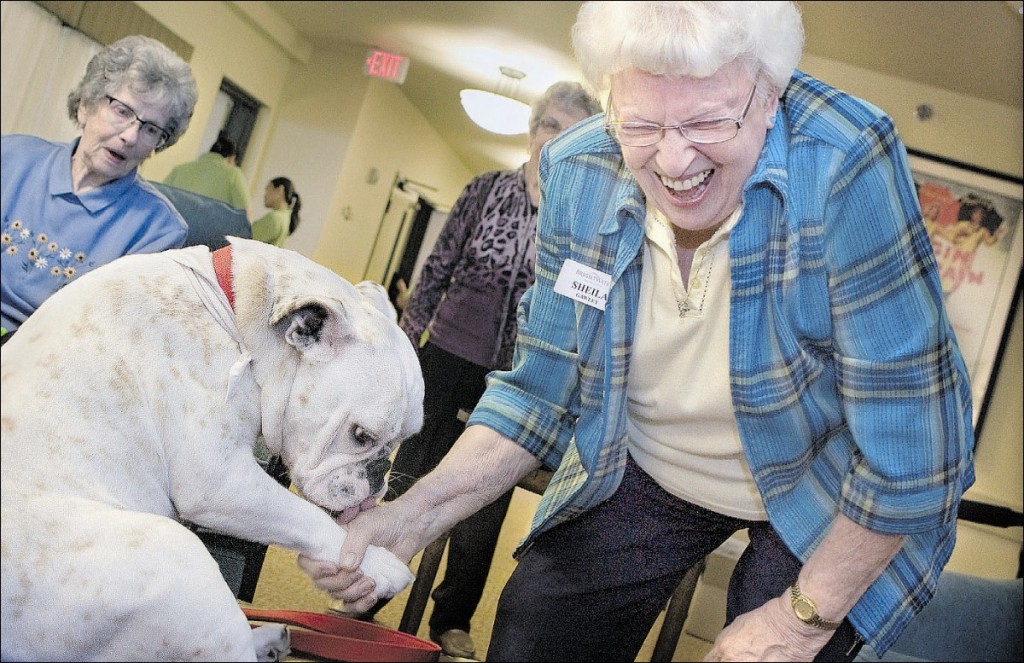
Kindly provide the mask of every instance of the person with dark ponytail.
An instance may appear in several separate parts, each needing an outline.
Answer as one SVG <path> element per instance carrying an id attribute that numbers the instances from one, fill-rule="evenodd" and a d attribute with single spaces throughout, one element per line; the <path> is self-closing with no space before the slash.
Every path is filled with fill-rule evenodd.
<path id="1" fill-rule="evenodd" d="M 269 181 L 264 191 L 264 204 L 271 211 L 253 223 L 252 234 L 254 239 L 278 246 L 282 246 L 286 238 L 297 229 L 300 219 L 301 200 L 291 180 L 285 177 L 278 177 Z"/>

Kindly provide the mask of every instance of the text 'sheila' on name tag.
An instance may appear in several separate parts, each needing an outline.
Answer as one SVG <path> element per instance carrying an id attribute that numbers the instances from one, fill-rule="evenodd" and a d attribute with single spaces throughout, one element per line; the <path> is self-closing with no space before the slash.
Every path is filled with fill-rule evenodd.
<path id="1" fill-rule="evenodd" d="M 609 290 L 612 282 L 612 276 L 571 260 L 566 260 L 563 264 L 555 284 L 554 290 L 558 293 L 603 311 L 605 307 Z"/>

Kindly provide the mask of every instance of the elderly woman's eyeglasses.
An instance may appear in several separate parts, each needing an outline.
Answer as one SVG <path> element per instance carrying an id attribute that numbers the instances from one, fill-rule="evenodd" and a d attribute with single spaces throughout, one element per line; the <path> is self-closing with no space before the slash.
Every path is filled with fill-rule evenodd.
<path id="1" fill-rule="evenodd" d="M 154 148 L 158 149 L 167 143 L 171 135 L 167 130 L 152 122 L 143 120 L 131 107 L 110 95 L 106 95 L 108 104 L 105 108 L 107 116 L 113 125 L 122 130 L 135 122 L 139 122 L 139 137 L 142 142 Z"/>
<path id="2" fill-rule="evenodd" d="M 738 118 L 721 118 L 686 122 L 675 125 L 660 125 L 651 123 L 607 120 L 605 124 L 606 131 L 623 146 L 644 147 L 656 144 L 664 137 L 665 129 L 676 129 L 690 142 L 700 144 L 713 144 L 728 141 L 734 138 L 742 127 L 757 88 L 757 77 L 741 113 Z M 610 97 L 606 113 L 610 117 L 612 104 Z"/>

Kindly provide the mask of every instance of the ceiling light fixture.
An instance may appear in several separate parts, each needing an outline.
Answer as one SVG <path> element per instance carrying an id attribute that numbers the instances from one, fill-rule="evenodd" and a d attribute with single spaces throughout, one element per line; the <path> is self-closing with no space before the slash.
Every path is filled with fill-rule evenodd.
<path id="1" fill-rule="evenodd" d="M 495 93 L 477 89 L 463 89 L 460 93 L 461 103 L 468 116 L 479 126 L 490 132 L 505 135 L 527 134 L 531 109 L 529 105 L 512 97 L 517 93 L 520 80 L 526 76 L 522 71 L 508 67 L 499 67 L 501 74 Z"/>

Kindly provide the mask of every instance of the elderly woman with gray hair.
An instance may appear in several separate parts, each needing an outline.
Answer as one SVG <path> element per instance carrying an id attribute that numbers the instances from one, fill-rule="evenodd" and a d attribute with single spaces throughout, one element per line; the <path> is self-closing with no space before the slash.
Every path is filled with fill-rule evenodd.
<path id="1" fill-rule="evenodd" d="M 4 135 L 0 144 L 2 195 L 2 282 L 0 286 L 0 313 L 4 340 L 48 297 L 65 284 L 95 268 L 127 254 L 156 252 L 183 246 L 188 227 L 174 206 L 137 173 L 139 165 L 153 154 L 174 144 L 187 129 L 197 100 L 197 86 L 189 65 L 160 42 L 142 36 L 129 36 L 101 50 L 88 63 L 84 77 L 68 97 L 69 116 L 81 129 L 81 135 L 66 145 L 27 135 Z"/>
<path id="2" fill-rule="evenodd" d="M 363 512 L 350 522 L 338 572 L 301 560 L 321 588 L 359 608 L 372 601 L 373 582 L 352 574 L 365 541 L 385 545 L 403 560 L 542 464 L 555 470 L 499 602 L 487 660 L 632 660 L 683 574 L 739 530 L 750 540 L 728 582 L 725 623 L 705 661 L 852 661 L 864 640 L 882 655 L 931 596 L 955 541 L 958 503 L 974 480 L 971 383 L 950 320 L 903 144 L 891 119 L 879 108 L 797 70 L 804 38 L 798 7 L 792 2 L 584 2 L 572 34 L 578 61 L 592 88 L 610 90 L 606 114 L 578 125 L 545 148 L 539 167 L 544 200 L 538 224 L 536 280 L 518 307 L 519 331 L 512 370 L 494 372 L 462 435 L 443 461 L 400 499 Z"/>

